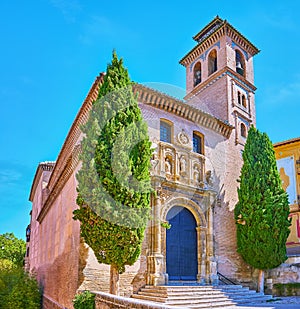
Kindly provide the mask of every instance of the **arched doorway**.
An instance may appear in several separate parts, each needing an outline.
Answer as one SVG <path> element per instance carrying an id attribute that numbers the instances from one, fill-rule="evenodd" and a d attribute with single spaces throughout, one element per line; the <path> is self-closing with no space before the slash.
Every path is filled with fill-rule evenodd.
<path id="1" fill-rule="evenodd" d="M 197 280 L 198 267 L 197 258 L 197 240 L 196 221 L 192 213 L 186 208 L 179 206 L 174 206 L 168 211 L 166 219 L 171 224 L 171 228 L 166 231 L 166 262 L 167 272 L 169 276 L 169 280 Z"/>

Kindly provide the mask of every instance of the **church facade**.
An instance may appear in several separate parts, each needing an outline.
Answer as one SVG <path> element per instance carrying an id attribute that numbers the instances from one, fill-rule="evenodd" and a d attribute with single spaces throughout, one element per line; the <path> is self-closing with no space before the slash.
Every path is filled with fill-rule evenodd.
<path id="1" fill-rule="evenodd" d="M 157 194 L 151 200 L 152 214 L 145 235 L 140 258 L 134 265 L 127 267 L 120 280 L 120 294 L 128 296 L 144 285 L 164 285 L 171 281 L 196 281 L 203 284 L 218 284 L 220 274 L 237 281 L 250 284 L 253 280 L 251 268 L 244 263 L 236 252 L 236 234 L 233 210 L 237 200 L 237 190 L 242 162 L 242 153 L 249 127 L 256 124 L 253 58 L 259 51 L 249 40 L 225 20 L 217 17 L 193 37 L 196 46 L 179 61 L 186 71 L 186 97 L 180 100 L 140 84 L 133 85 L 144 118 L 148 124 L 150 138 L 155 149 L 151 163 L 151 177 L 153 187 Z M 26 268 L 35 273 L 44 290 L 44 308 L 72 307 L 72 296 L 80 289 L 109 291 L 109 266 L 97 263 L 92 251 L 86 246 L 80 237 L 80 223 L 72 219 L 76 204 L 76 174 L 80 168 L 79 154 L 82 135 L 80 127 L 86 121 L 93 102 L 97 99 L 98 91 L 103 77 L 100 73 L 93 84 L 72 125 L 56 161 L 39 163 L 29 196 L 32 206 L 30 226 L 28 230 Z"/>

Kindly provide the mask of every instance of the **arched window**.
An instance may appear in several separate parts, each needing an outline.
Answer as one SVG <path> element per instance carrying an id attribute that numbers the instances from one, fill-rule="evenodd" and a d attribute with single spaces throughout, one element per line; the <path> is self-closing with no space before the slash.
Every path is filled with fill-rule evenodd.
<path id="1" fill-rule="evenodd" d="M 247 130 L 245 124 L 241 123 L 240 130 L 241 132 L 241 136 L 244 138 L 246 138 L 247 134 Z"/>
<path id="2" fill-rule="evenodd" d="M 172 123 L 166 120 L 160 120 L 160 141 L 167 142 L 167 143 L 171 143 L 172 139 L 171 137 L 172 135 Z"/>
<path id="3" fill-rule="evenodd" d="M 215 72 L 217 71 L 217 53 L 215 49 L 213 50 L 209 53 L 208 60 L 208 75 L 210 75 Z"/>
<path id="4" fill-rule="evenodd" d="M 242 95 L 242 105 L 245 109 L 247 107 L 246 96 L 244 95 Z"/>
<path id="5" fill-rule="evenodd" d="M 202 134 L 198 132 L 194 131 L 193 134 L 193 151 L 200 154 L 204 154 L 204 138 Z"/>
<path id="6" fill-rule="evenodd" d="M 201 73 L 202 75 L 201 68 L 201 63 L 199 62 L 198 61 L 194 67 L 194 87 L 200 83 L 201 83 Z"/>
<path id="7" fill-rule="evenodd" d="M 244 76 L 245 72 L 245 65 L 244 58 L 242 54 L 239 50 L 235 50 L 236 69 L 236 72 L 241 75 Z"/>

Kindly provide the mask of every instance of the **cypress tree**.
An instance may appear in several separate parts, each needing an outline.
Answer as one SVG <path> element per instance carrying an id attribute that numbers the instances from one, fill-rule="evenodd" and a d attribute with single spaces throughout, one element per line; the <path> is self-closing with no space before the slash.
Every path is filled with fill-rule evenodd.
<path id="1" fill-rule="evenodd" d="M 290 219 L 288 219 L 289 213 L 289 205 L 287 193 L 282 188 L 281 181 L 277 167 L 273 146 L 266 133 L 261 133 L 252 126 L 249 131 L 243 154 L 243 159 L 244 163 L 241 171 L 240 184 L 238 191 L 238 202 L 235 208 L 235 217 L 237 225 L 237 249 L 244 261 L 255 268 L 260 270 L 259 275 L 259 291 L 263 292 L 264 276 L 264 270 L 271 269 L 277 267 L 287 259 L 286 252 L 286 241 L 289 234 Z"/>
<path id="2" fill-rule="evenodd" d="M 111 64 L 108 64 L 106 74 L 99 90 L 98 98 L 94 103 L 87 122 L 82 128 L 84 135 L 81 145 L 82 149 L 81 156 L 82 166 L 77 175 L 78 185 L 77 189 L 78 193 L 77 202 L 80 208 L 74 211 L 74 218 L 81 221 L 81 234 L 88 245 L 92 248 L 99 263 L 109 264 L 111 269 L 110 292 L 117 295 L 119 274 L 125 271 L 125 265 L 132 265 L 139 257 L 145 229 L 149 218 L 151 189 L 149 168 L 152 152 L 148 134 L 147 125 L 143 119 L 134 94 L 132 90 L 132 83 L 121 59 L 119 59 L 114 51 Z"/>

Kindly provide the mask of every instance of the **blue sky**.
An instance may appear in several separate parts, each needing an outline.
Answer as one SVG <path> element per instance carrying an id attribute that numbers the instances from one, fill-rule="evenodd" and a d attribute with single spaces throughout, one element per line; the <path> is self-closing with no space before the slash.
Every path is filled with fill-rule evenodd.
<path id="1" fill-rule="evenodd" d="M 231 1 L 229 7 L 224 1 L 118 1 L 44 0 L 12 1 L 0 1 L 0 29 L 1 37 L 0 60 L 0 99 L 1 105 L 0 142 L 0 233 L 13 231 L 18 237 L 24 237 L 24 232 L 29 220 L 30 203 L 28 198 L 32 181 L 38 162 L 55 160 L 74 118 L 90 87 L 98 73 L 105 70 L 113 49 L 117 50 L 118 55 L 123 57 L 132 79 L 141 83 L 152 82 L 166 83 L 185 88 L 185 70 L 178 62 L 194 45 L 193 36 L 217 15 L 227 20 L 257 46 L 262 51 L 255 58 L 255 84 L 258 88 L 256 93 L 257 127 L 261 130 L 267 132 L 274 142 L 300 136 L 298 125 L 299 113 L 297 107 L 300 101 L 300 74 L 298 58 L 300 51 L 300 5 L 298 1 Z"/>

